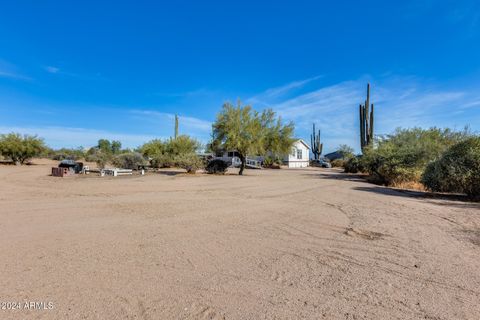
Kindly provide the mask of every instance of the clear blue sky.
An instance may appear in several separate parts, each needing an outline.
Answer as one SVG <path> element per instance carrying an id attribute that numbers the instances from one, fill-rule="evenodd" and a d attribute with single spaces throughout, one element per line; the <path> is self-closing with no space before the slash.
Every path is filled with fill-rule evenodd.
<path id="1" fill-rule="evenodd" d="M 372 98 L 377 110 L 377 133 L 389 133 L 396 127 L 433 126 L 461 128 L 468 124 L 474 132 L 480 130 L 480 6 L 479 0 L 439 1 L 372 1 L 71 1 L 19 1 L 3 1 L 0 5 L 0 132 L 38 133 L 50 146 L 92 146 L 101 137 L 120 139 L 125 146 L 134 147 L 151 138 L 172 136 L 174 113 L 180 114 L 180 132 L 208 141 L 210 126 L 223 102 L 241 100 L 260 110 L 268 106 L 296 124 L 296 135 L 309 141 L 312 121 L 321 128 L 326 150 L 331 151 L 343 142 L 358 148 L 358 104 L 364 100 L 366 83 L 372 82 Z"/>

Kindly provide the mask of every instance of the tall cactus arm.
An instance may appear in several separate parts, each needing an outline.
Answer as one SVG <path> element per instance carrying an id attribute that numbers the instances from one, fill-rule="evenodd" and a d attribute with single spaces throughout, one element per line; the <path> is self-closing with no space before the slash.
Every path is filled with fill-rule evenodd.
<path id="1" fill-rule="evenodd" d="M 372 102 L 371 106 L 370 119 L 370 140 L 373 141 L 374 135 L 374 105 Z"/>

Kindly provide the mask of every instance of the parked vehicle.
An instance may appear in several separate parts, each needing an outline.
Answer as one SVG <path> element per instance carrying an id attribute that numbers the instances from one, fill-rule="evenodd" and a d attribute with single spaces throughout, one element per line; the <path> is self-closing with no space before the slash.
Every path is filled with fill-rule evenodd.
<path id="1" fill-rule="evenodd" d="M 206 172 L 212 174 L 224 174 L 227 170 L 228 168 L 231 164 L 228 162 L 221 159 L 214 159 L 209 161 L 206 167 Z"/>
<path id="2" fill-rule="evenodd" d="M 83 167 L 83 163 L 81 162 L 75 162 L 74 160 L 66 159 L 64 160 L 62 160 L 58 166 L 60 168 L 68 168 L 76 173 L 80 173 L 82 171 Z"/>
<path id="3" fill-rule="evenodd" d="M 332 168 L 331 163 L 323 159 L 314 159 L 316 160 L 312 160 L 311 165 L 314 166 L 325 168 Z"/>

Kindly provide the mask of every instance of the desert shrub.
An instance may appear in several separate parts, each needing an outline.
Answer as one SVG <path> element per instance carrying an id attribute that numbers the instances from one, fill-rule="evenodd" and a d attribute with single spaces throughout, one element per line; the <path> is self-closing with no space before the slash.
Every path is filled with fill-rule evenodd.
<path id="1" fill-rule="evenodd" d="M 347 160 L 352 158 L 355 156 L 353 148 L 345 144 L 341 144 L 343 145 L 340 145 L 338 150 L 337 151 L 342 155 L 342 159 Z"/>
<path id="2" fill-rule="evenodd" d="M 100 152 L 95 155 L 95 161 L 98 167 L 103 169 L 104 168 L 105 168 L 107 164 L 111 162 L 112 158 L 113 157 L 109 154 L 102 152 Z"/>
<path id="3" fill-rule="evenodd" d="M 174 166 L 177 167 L 185 169 L 188 173 L 194 174 L 199 169 L 204 167 L 204 163 L 202 159 L 194 153 L 189 153 L 191 154 L 181 154 L 174 157 Z"/>
<path id="4" fill-rule="evenodd" d="M 99 168 L 103 169 L 106 165 L 112 161 L 113 155 L 109 152 L 102 151 L 101 149 L 94 147 L 95 148 L 90 148 L 87 152 L 85 156 L 85 160 L 88 162 L 95 162 Z"/>
<path id="5" fill-rule="evenodd" d="M 62 149 L 55 150 L 51 150 L 48 155 L 50 159 L 59 161 L 67 159 L 72 160 L 77 160 L 82 159 L 86 156 L 82 148 L 74 149 L 64 148 L 60 148 Z"/>
<path id="6" fill-rule="evenodd" d="M 21 135 L 17 133 L 6 134 L 0 135 L 0 154 L 7 159 L 11 160 L 16 164 L 24 164 L 28 160 L 32 158 L 40 155 L 46 148 L 42 139 L 38 138 L 37 136 L 25 135 Z"/>
<path id="7" fill-rule="evenodd" d="M 280 169 L 280 167 L 283 162 L 281 158 L 277 156 L 268 156 L 264 158 L 263 163 L 263 167 L 273 169 Z"/>
<path id="8" fill-rule="evenodd" d="M 473 198 L 480 200 L 480 137 L 472 137 L 453 146 L 444 153 L 441 158 L 430 163 L 426 168 L 421 180 L 424 185 L 431 191 L 446 192 L 464 193 Z"/>
<path id="9" fill-rule="evenodd" d="M 151 166 L 155 168 L 167 167 L 171 165 L 173 161 L 171 156 L 166 154 L 166 143 L 159 139 L 154 139 L 142 145 L 138 150 L 144 156 L 149 159 Z"/>
<path id="10" fill-rule="evenodd" d="M 175 165 L 175 160 L 173 155 L 167 154 L 163 153 L 165 154 L 159 154 L 151 158 L 150 159 L 150 163 L 153 168 L 167 168 L 174 167 Z"/>
<path id="11" fill-rule="evenodd" d="M 139 169 L 139 168 L 147 165 L 148 163 L 143 156 L 143 155 L 137 152 L 127 152 L 115 156 L 112 160 L 112 164 L 119 168 L 131 169 L 135 169 L 135 170 Z"/>
<path id="12" fill-rule="evenodd" d="M 365 169 L 376 182 L 388 185 L 416 181 L 420 181 L 421 175 L 428 163 L 439 158 L 443 152 L 456 143 L 464 139 L 468 136 L 468 132 L 455 132 L 448 129 L 442 129 L 434 128 L 428 129 L 414 128 L 412 129 L 398 129 L 392 134 L 382 138 L 376 141 L 376 147 L 371 146 L 365 150 L 361 162 Z"/>
<path id="13" fill-rule="evenodd" d="M 363 172 L 364 170 L 364 168 L 360 157 L 352 157 L 345 161 L 343 167 L 345 172 L 348 173 L 354 173 Z"/>
<path id="14" fill-rule="evenodd" d="M 182 155 L 190 155 L 194 153 L 199 149 L 201 145 L 197 140 L 186 135 L 181 135 L 176 138 L 168 140 L 165 144 L 165 153 L 175 156 Z"/>
<path id="15" fill-rule="evenodd" d="M 141 153 L 145 156 L 150 158 L 163 153 L 165 152 L 165 143 L 159 139 L 154 139 L 142 145 L 138 150 Z"/>
<path id="16" fill-rule="evenodd" d="M 172 167 L 176 165 L 176 159 L 182 159 L 181 164 L 186 163 L 183 160 L 188 158 L 193 159 L 192 155 L 200 148 L 200 144 L 197 140 L 185 135 L 181 135 L 175 139 L 171 139 L 164 141 L 156 139 L 146 143 L 139 148 L 139 152 L 143 154 L 145 157 L 149 158 L 151 166 L 157 168 L 168 167 Z"/>
<path id="17" fill-rule="evenodd" d="M 121 151 L 121 142 L 114 140 L 110 141 L 106 139 L 100 139 L 95 147 L 90 148 L 85 155 L 85 160 L 89 162 L 96 162 L 99 168 L 103 168 L 109 163 L 113 161 L 116 155 L 118 155 Z M 123 152 L 128 153 L 129 151 Z"/>
<path id="18" fill-rule="evenodd" d="M 207 165 L 205 169 L 207 173 L 212 174 L 224 174 L 227 170 L 229 166 L 229 165 L 227 162 L 220 159 L 214 159 L 216 160 L 211 160 Z"/>
<path id="19" fill-rule="evenodd" d="M 345 163 L 345 160 L 343 159 L 336 159 L 332 161 L 331 162 L 332 167 L 343 167 Z"/>
<path id="20" fill-rule="evenodd" d="M 274 163 L 274 159 L 270 157 L 266 157 L 263 162 L 263 166 L 267 168 L 273 165 Z"/>

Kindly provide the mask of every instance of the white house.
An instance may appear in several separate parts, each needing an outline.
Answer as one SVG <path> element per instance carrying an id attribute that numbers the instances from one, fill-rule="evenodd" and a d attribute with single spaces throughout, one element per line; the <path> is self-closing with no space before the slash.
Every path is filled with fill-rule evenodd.
<path id="1" fill-rule="evenodd" d="M 284 159 L 284 163 L 290 168 L 301 168 L 308 167 L 310 158 L 309 154 L 310 146 L 301 139 L 295 141 L 292 147 L 291 153 L 286 157 Z"/>

